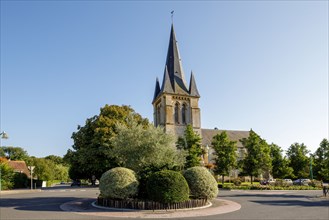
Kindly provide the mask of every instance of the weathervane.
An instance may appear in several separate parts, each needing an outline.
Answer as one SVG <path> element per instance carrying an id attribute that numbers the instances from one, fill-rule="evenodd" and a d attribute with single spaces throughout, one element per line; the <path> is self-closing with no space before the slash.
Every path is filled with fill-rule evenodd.
<path id="1" fill-rule="evenodd" d="M 173 9 L 171 12 L 171 18 L 173 24 L 173 19 L 174 11 Z"/>

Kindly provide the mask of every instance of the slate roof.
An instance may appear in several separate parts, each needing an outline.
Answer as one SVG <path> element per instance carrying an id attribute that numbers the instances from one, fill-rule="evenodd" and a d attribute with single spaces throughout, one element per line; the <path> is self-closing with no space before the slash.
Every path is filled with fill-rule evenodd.
<path id="1" fill-rule="evenodd" d="M 228 136 L 231 141 L 237 141 L 237 146 L 238 148 L 242 148 L 243 147 L 240 141 L 239 140 L 243 138 L 248 138 L 249 136 L 249 131 L 226 130 L 208 129 L 201 129 L 202 137 L 202 145 L 204 146 L 208 145 L 209 147 L 211 146 L 212 138 L 217 134 L 223 132 L 221 131 L 226 131 L 226 132 Z"/>
<path id="2" fill-rule="evenodd" d="M 26 161 L 7 161 L 8 165 L 15 170 L 14 171 L 14 172 L 23 173 L 24 173 L 28 176 L 26 177 L 30 177 L 30 171 L 29 171 L 25 162 Z"/>
<path id="3" fill-rule="evenodd" d="M 199 93 L 197 89 L 196 84 L 193 73 L 191 75 L 190 84 L 189 89 L 187 86 L 180 56 L 177 42 L 173 24 L 172 23 L 167 55 L 164 73 L 163 78 L 162 85 L 159 91 L 156 83 L 156 86 L 152 103 L 156 100 L 159 95 L 163 93 L 183 95 L 193 96 L 196 97 L 200 97 Z"/>

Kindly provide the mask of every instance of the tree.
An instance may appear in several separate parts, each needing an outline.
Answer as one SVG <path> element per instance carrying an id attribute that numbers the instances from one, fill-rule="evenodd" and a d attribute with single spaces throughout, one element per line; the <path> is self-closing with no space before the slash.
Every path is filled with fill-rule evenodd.
<path id="1" fill-rule="evenodd" d="M 87 179 L 91 179 L 94 174 L 98 180 L 104 172 L 118 165 L 118 163 L 112 152 L 113 145 L 112 141 L 117 133 L 116 126 L 118 123 L 126 125 L 128 124 L 128 118 L 135 121 L 139 124 L 147 126 L 149 123 L 147 119 L 142 118 L 142 116 L 135 112 L 131 107 L 127 106 L 106 105 L 106 106 L 100 109 L 100 114 L 92 117 L 86 120 L 86 124 L 83 126 L 78 126 L 78 130 L 71 135 L 74 142 L 73 147 L 72 145 L 73 150 L 69 149 L 67 153 L 64 157 L 64 160 L 70 164 L 70 169 L 69 173 L 71 178 Z"/>
<path id="2" fill-rule="evenodd" d="M 201 147 L 201 139 L 200 135 L 196 133 L 191 125 L 187 125 L 185 132 L 183 137 L 179 137 L 177 143 L 177 148 L 180 149 L 186 150 L 187 152 L 186 160 L 185 165 L 185 169 L 196 166 L 200 166 L 201 162 L 201 157 L 203 153 L 203 151 Z"/>
<path id="3" fill-rule="evenodd" d="M 112 142 L 113 146 L 113 154 L 117 159 L 118 162 L 123 166 L 133 170 L 138 173 L 146 167 L 151 167 L 173 169 L 177 167 L 183 167 L 185 161 L 183 153 L 176 148 L 173 136 L 165 133 L 162 128 L 158 127 L 157 128 L 152 125 L 145 126 L 137 123 L 132 120 L 128 127 L 122 124 L 118 124 L 116 130 L 118 135 L 114 137 Z"/>
<path id="4" fill-rule="evenodd" d="M 31 166 L 35 166 L 35 167 L 33 171 L 33 177 L 37 177 L 38 180 L 42 180 L 47 181 L 55 180 L 55 168 L 56 166 L 52 161 L 42 158 L 31 157 L 31 159 L 28 165 Z"/>
<path id="5" fill-rule="evenodd" d="M 11 189 L 13 187 L 14 183 L 14 170 L 8 165 L 7 161 L 8 160 L 4 158 L 0 158 L 0 168 L 1 178 L 0 180 L 1 190 Z"/>
<path id="6" fill-rule="evenodd" d="M 49 155 L 44 158 L 48 160 L 49 160 L 55 163 L 56 164 L 64 164 L 64 161 L 62 157 L 54 155 Z"/>
<path id="7" fill-rule="evenodd" d="M 271 143 L 273 144 L 269 145 L 270 149 L 270 155 L 272 159 L 272 174 L 274 178 L 281 178 L 279 179 L 287 178 L 291 178 L 292 176 L 293 170 L 290 166 L 289 168 L 289 160 L 282 155 L 283 150 L 278 145 Z"/>
<path id="8" fill-rule="evenodd" d="M 23 148 L 19 147 L 15 147 L 9 146 L 7 147 L 1 147 L 5 155 L 5 157 L 11 160 L 18 161 L 24 161 L 28 160 L 29 156 L 26 151 Z"/>
<path id="9" fill-rule="evenodd" d="M 237 167 L 237 148 L 236 141 L 230 141 L 225 131 L 221 132 L 221 133 L 214 136 L 211 144 L 213 149 L 214 149 L 215 160 L 215 164 L 214 173 L 222 176 L 222 184 L 224 184 L 224 177 L 225 175 L 229 175 L 229 172 L 233 169 Z"/>
<path id="10" fill-rule="evenodd" d="M 319 180 L 324 180 L 328 181 L 329 179 L 329 143 L 327 139 L 323 139 L 320 144 L 319 148 L 316 151 L 313 156 L 314 156 L 314 176 Z"/>
<path id="11" fill-rule="evenodd" d="M 309 175 L 309 159 L 306 155 L 310 152 L 307 150 L 307 146 L 303 145 L 305 144 L 294 143 L 288 148 L 287 152 L 287 156 L 289 160 L 289 165 L 293 170 L 293 174 L 294 178 L 307 178 Z"/>
<path id="12" fill-rule="evenodd" d="M 242 169 L 244 173 L 245 173 L 251 177 L 251 183 L 253 183 L 253 177 L 260 175 L 263 172 L 268 172 L 271 168 L 271 164 L 270 149 L 268 145 L 265 140 L 261 139 L 259 135 L 258 135 L 252 130 L 250 130 L 248 138 L 244 138 L 240 140 L 243 146 L 246 148 L 247 152 L 244 159 L 241 161 L 242 165 Z"/>

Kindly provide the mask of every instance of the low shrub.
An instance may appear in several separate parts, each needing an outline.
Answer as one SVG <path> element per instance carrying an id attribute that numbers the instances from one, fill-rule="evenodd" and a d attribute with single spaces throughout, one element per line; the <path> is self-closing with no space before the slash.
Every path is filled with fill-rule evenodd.
<path id="1" fill-rule="evenodd" d="M 104 198 L 121 199 L 125 199 L 134 197 L 138 192 L 138 187 L 139 183 L 137 179 L 134 171 L 126 168 L 120 167 L 116 167 L 104 173 L 100 179 L 99 190 L 100 188 L 101 196 Z"/>
<path id="2" fill-rule="evenodd" d="M 282 186 L 264 185 L 259 185 L 254 184 L 250 185 L 237 186 L 231 185 L 224 185 L 223 188 L 226 189 L 230 189 L 249 190 L 317 190 L 321 189 L 320 187 L 304 186 L 295 186 L 297 185 L 291 186 Z"/>
<path id="3" fill-rule="evenodd" d="M 157 202 L 166 203 L 174 203 L 181 202 L 189 200 L 189 189 L 188 184 L 184 177 L 181 173 L 175 171 L 167 170 L 157 172 L 153 173 L 148 179 L 147 184 L 147 192 L 150 199 Z"/>
<path id="4" fill-rule="evenodd" d="M 234 178 L 232 181 L 235 186 L 237 186 L 241 185 L 241 181 L 242 182 L 240 178 Z"/>
<path id="5" fill-rule="evenodd" d="M 204 167 L 193 167 L 188 169 L 184 172 L 184 176 L 189 186 L 190 190 L 191 197 L 195 199 L 212 199 L 218 196 L 218 185 L 216 180 L 208 170 Z"/>

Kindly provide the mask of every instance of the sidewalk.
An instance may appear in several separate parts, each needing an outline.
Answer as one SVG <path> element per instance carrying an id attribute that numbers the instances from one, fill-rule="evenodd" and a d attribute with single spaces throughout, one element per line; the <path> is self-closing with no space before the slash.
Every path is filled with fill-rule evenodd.
<path id="1" fill-rule="evenodd" d="M 2 190 L 0 191 L 0 195 L 16 194 L 23 193 L 29 193 L 40 192 L 43 190 L 39 189 L 32 189 L 34 190 L 28 189 L 14 189 L 12 190 Z"/>

